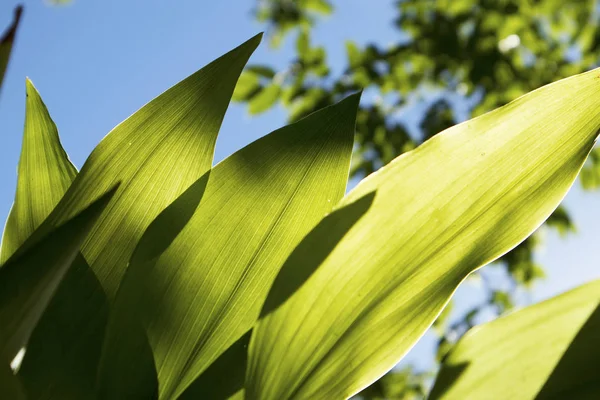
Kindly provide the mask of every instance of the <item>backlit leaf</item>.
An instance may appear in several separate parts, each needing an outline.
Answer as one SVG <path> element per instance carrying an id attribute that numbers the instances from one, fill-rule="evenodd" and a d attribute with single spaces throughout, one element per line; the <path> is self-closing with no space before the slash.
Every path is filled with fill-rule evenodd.
<path id="1" fill-rule="evenodd" d="M 487 398 L 491 392 L 498 398 L 515 399 L 595 399 L 600 397 L 600 372 L 598 368 L 600 327 L 600 281 L 594 281 L 543 302 L 530 306 L 484 325 L 473 328 L 458 342 L 443 363 L 430 397 L 436 399 Z"/>
<path id="2" fill-rule="evenodd" d="M 94 386 L 107 315 L 104 291 L 109 303 L 113 300 L 132 253 L 144 231 L 159 213 L 211 167 L 216 137 L 239 75 L 248 59 L 260 41 L 259 34 L 174 86 L 150 102 L 112 130 L 92 152 L 71 186 L 47 220 L 49 227 L 58 225 L 86 206 L 94 198 L 119 180 L 122 184 L 82 247 L 82 257 L 76 267 L 71 269 L 33 335 L 31 349 L 26 354 L 20 374 L 28 392 L 35 398 L 87 398 L 91 395 L 85 391 Z M 94 274 L 89 275 L 86 263 L 92 268 Z"/>
<path id="3" fill-rule="evenodd" d="M 124 314 L 123 325 L 127 327 L 132 315 L 140 316 L 155 357 L 161 399 L 176 398 L 227 349 L 251 329 L 257 318 L 266 295 L 284 260 L 305 235 L 344 195 L 347 180 L 354 133 L 354 124 L 359 96 L 353 95 L 339 103 L 315 113 L 303 120 L 273 132 L 237 152 L 212 169 L 198 209 L 163 254 L 157 257 L 135 255 L 119 293 L 128 312 Z M 164 247 L 159 241 L 141 241 L 139 251 Z M 115 327 L 112 332 L 115 340 L 127 340 L 126 334 L 131 330 Z M 182 202 L 182 210 L 194 208 L 199 201 Z M 132 346 L 111 349 L 120 355 Z M 108 372 L 117 367 L 106 366 Z M 196 392 L 202 392 L 202 388 L 196 387 Z M 225 379 L 223 385 L 232 384 Z"/>
<path id="4" fill-rule="evenodd" d="M 360 391 L 393 367 L 424 333 L 441 311 L 458 285 L 468 274 L 509 251 L 541 225 L 564 197 L 594 144 L 600 124 L 600 77 L 596 69 L 552 84 L 528 94 L 495 111 L 453 127 L 434 137 L 415 150 L 401 156 L 361 182 L 338 206 L 343 208 L 369 193 L 375 193 L 374 203 L 321 263 L 306 263 L 304 257 L 289 257 L 282 270 L 303 270 L 304 284 L 280 306 L 264 315 L 254 330 L 250 344 L 246 386 L 246 399 L 324 399 L 348 397 Z M 305 240 L 318 244 L 323 234 L 340 222 L 326 217 Z M 290 291 L 275 283 L 265 306 L 287 298 Z M 306 248 L 307 253 L 316 251 L 315 246 Z"/>
<path id="5" fill-rule="evenodd" d="M 17 187 L 15 200 L 7 221 L 2 241 L 2 250 L 0 254 L 0 263 L 5 262 L 25 241 L 51 212 L 67 190 L 77 173 L 76 169 L 71 163 L 61 145 L 56 126 L 52 120 L 44 103 L 29 78 L 26 82 L 26 115 L 21 156 L 19 161 Z"/>

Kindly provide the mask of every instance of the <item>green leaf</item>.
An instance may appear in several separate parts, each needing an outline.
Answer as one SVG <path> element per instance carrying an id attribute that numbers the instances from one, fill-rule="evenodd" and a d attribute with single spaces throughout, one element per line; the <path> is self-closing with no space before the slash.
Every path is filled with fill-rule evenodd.
<path id="1" fill-rule="evenodd" d="M 327 15 L 331 14 L 333 10 L 333 7 L 328 0 L 305 0 L 304 5 L 306 9 L 312 11 L 322 14 Z"/>
<path id="2" fill-rule="evenodd" d="M 4 263 L 25 241 L 39 226 L 59 202 L 77 174 L 77 170 L 71 163 L 60 142 L 56 126 L 52 120 L 44 103 L 31 81 L 27 78 L 26 85 L 26 114 L 22 148 L 18 171 L 17 189 L 14 203 L 6 223 L 2 243 L 2 250 L 0 254 L 0 263 Z"/>
<path id="3" fill-rule="evenodd" d="M 248 108 L 249 112 L 253 115 L 262 113 L 270 109 L 277 101 L 281 92 L 281 87 L 275 83 L 271 83 L 260 91 L 254 96 L 250 100 L 248 103 Z"/>
<path id="4" fill-rule="evenodd" d="M 247 357 L 247 349 L 250 338 L 251 330 L 232 345 L 193 382 L 178 399 L 183 400 L 208 399 L 215 400 L 230 399 L 243 389 L 246 369 Z"/>
<path id="5" fill-rule="evenodd" d="M 25 400 L 26 398 L 21 385 L 18 378 L 13 373 L 9 366 L 8 361 L 0 366 L 0 398 L 6 399 L 17 400 Z"/>
<path id="6" fill-rule="evenodd" d="M 115 190 L 111 190 L 78 215 L 42 239 L 35 235 L 0 269 L 0 327 L 0 360 L 12 360 L 21 348 L 25 347 L 32 332 L 66 272 L 79 252 L 79 248 L 94 224 L 114 194 Z"/>
<path id="7" fill-rule="evenodd" d="M 298 36 L 296 40 L 296 51 L 299 56 L 299 57 L 303 58 L 304 55 L 310 51 L 310 39 L 309 34 L 307 29 L 303 29 L 299 31 Z"/>
<path id="8" fill-rule="evenodd" d="M 0 88 L 2 87 L 3 79 L 8 65 L 13 44 L 20 21 L 23 9 L 23 6 L 16 6 L 12 23 L 0 38 Z"/>
<path id="9" fill-rule="evenodd" d="M 256 91 L 260 89 L 260 81 L 258 76 L 254 73 L 248 71 L 244 71 L 241 75 L 239 79 L 235 88 L 232 98 L 233 101 L 245 101 L 249 99 Z"/>
<path id="10" fill-rule="evenodd" d="M 195 201 L 182 201 L 180 210 L 172 214 L 186 214 L 199 203 L 193 215 L 173 241 L 173 235 L 151 234 L 156 240 L 142 239 L 124 279 L 116 305 L 124 308 L 121 327 L 112 325 L 112 340 L 127 342 L 133 314 L 139 316 L 146 331 L 156 364 L 161 399 L 176 398 L 228 348 L 251 329 L 257 318 L 266 295 L 284 260 L 305 235 L 344 195 L 348 174 L 359 95 L 354 95 L 337 104 L 315 113 L 305 119 L 271 133 L 237 152 L 212 169 L 205 191 L 197 194 Z M 130 345 L 112 347 L 111 354 L 133 360 L 136 355 L 129 352 Z M 165 232 L 171 219 L 165 218 L 164 223 L 152 227 L 158 232 Z M 102 366 L 107 374 L 119 369 L 119 362 Z M 172 242 L 164 252 L 156 257 L 155 248 L 164 248 L 164 241 Z"/>
<path id="11" fill-rule="evenodd" d="M 30 338 L 24 358 L 18 374 L 29 397 L 33 399 L 55 399 L 59 400 L 93 398 L 93 391 L 102 340 L 109 311 L 109 304 L 101 285 L 83 256 L 79 254 L 67 272 Z M 88 309 L 94 307 L 91 314 Z"/>
<path id="12" fill-rule="evenodd" d="M 595 399 L 600 397 L 600 372 L 597 367 L 600 356 L 598 341 L 600 334 L 600 279 L 543 302 L 530 306 L 484 325 L 473 328 L 457 343 L 444 362 L 431 393 L 430 399 L 487 398 L 491 392 L 498 398 L 545 399 Z"/>
<path id="13" fill-rule="evenodd" d="M 261 77 L 270 79 L 274 78 L 275 74 L 274 70 L 268 66 L 262 65 L 250 65 L 245 68 L 245 71 L 256 74 L 257 75 Z"/>
<path id="14" fill-rule="evenodd" d="M 102 350 L 96 392 L 99 399 L 157 398 L 158 394 L 158 385 L 156 369 L 152 352 L 141 321 L 132 317 L 139 314 L 139 307 L 137 303 L 143 296 L 142 285 L 137 282 L 136 273 L 129 271 L 122 282 L 113 307 Z M 207 172 L 172 203 L 152 222 L 140 240 L 129 265 L 140 265 L 161 255 L 191 219 L 203 196 L 210 172 Z M 138 268 L 136 272 L 143 276 L 146 272 Z M 136 357 L 132 363 L 132 355 Z"/>
<path id="15" fill-rule="evenodd" d="M 345 44 L 346 44 L 346 49 L 349 66 L 352 68 L 357 68 L 361 64 L 362 58 L 361 51 L 354 41 L 347 40 Z"/>
<path id="16" fill-rule="evenodd" d="M 65 279 L 36 330 L 29 350 L 26 354 L 20 374 L 28 392 L 35 398 L 87 398 L 91 395 L 81 389 L 92 387 L 95 380 L 109 305 L 113 300 L 134 249 L 145 230 L 159 213 L 211 167 L 216 137 L 238 78 L 247 60 L 259 43 L 261 35 L 258 35 L 205 67 L 160 95 L 112 130 L 93 151 L 67 192 L 48 218 L 48 227 L 55 226 L 66 220 L 117 181 L 123 182 L 114 198 L 82 247 L 83 256 Z M 86 262 L 94 273 L 89 273 Z M 108 299 L 107 305 L 103 291 Z"/>
<path id="17" fill-rule="evenodd" d="M 393 367 L 424 333 L 439 314 L 460 282 L 471 272 L 506 253 L 539 227 L 557 206 L 568 190 L 594 144 L 600 124 L 600 79 L 596 70 L 560 81 L 533 92 L 495 111 L 453 127 L 434 137 L 415 150 L 403 155 L 362 181 L 338 206 L 343 208 L 369 193 L 375 192 L 374 204 L 321 263 L 309 263 L 301 256 L 288 259 L 283 269 L 303 270 L 308 279 L 287 301 L 261 319 L 254 329 L 250 345 L 246 389 L 247 399 L 328 398 L 349 397 L 367 386 Z M 321 223 L 321 234 L 313 232 L 306 237 L 317 245 L 324 232 L 335 228 L 337 221 L 326 217 Z M 269 298 L 287 298 L 288 292 L 275 284 Z"/>

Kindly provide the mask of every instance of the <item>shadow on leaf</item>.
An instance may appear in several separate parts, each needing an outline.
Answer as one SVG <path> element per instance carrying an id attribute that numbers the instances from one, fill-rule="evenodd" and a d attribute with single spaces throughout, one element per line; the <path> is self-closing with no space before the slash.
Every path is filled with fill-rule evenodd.
<path id="1" fill-rule="evenodd" d="M 153 309 L 153 305 L 147 304 L 157 297 L 147 291 L 151 290 L 151 283 L 146 280 L 148 269 L 184 228 L 192 217 L 203 197 L 210 173 L 210 170 L 195 182 L 163 211 L 157 217 L 148 227 L 139 242 L 131 258 L 130 264 L 120 285 L 111 314 L 103 349 L 97 385 L 100 399 L 157 398 L 158 384 L 156 369 L 151 348 L 140 318 Z M 137 354 L 135 360 L 131 359 L 130 354 Z"/>
<path id="2" fill-rule="evenodd" d="M 261 312 L 260 318 L 264 317 L 275 310 L 297 291 L 311 276 L 333 250 L 346 234 L 367 211 L 370 207 L 376 194 L 372 192 L 362 197 L 356 201 L 342 208 L 335 210 L 321 221 L 304 239 L 294 250 L 288 258 L 277 276 L 268 295 Z"/>
<path id="3" fill-rule="evenodd" d="M 181 400 L 204 399 L 224 400 L 229 399 L 240 390 L 243 389 L 245 379 L 247 360 L 247 350 L 251 335 L 250 330 L 232 345 L 199 376 L 185 391 L 179 398 Z"/>
<path id="4" fill-rule="evenodd" d="M 600 370 L 597 365 L 600 358 L 600 348 L 598 341 L 600 334 L 600 303 L 579 331 L 565 352 L 536 397 L 536 400 L 549 399 L 564 399 L 568 398 L 587 399 L 596 399 L 600 397 Z"/>

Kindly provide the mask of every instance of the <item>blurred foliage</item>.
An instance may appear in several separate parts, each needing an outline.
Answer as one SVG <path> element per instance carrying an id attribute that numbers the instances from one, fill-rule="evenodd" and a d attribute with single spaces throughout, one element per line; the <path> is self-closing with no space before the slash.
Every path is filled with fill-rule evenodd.
<path id="1" fill-rule="evenodd" d="M 73 0 L 45 0 L 48 5 L 54 5 L 59 6 L 68 4 L 72 3 Z"/>
<path id="2" fill-rule="evenodd" d="M 433 378 L 432 374 L 414 371 L 412 367 L 409 366 L 402 369 L 395 369 L 391 371 L 379 380 L 364 390 L 360 396 L 365 399 L 382 400 L 415 400 L 420 399 L 426 396 L 426 389 L 422 383 L 425 379 Z"/>
<path id="3" fill-rule="evenodd" d="M 327 0 L 257 0 L 257 5 L 254 12 L 256 17 L 259 21 L 268 24 L 270 30 L 271 46 L 278 47 L 287 33 L 299 27 L 306 28 L 310 28 L 314 23 L 317 16 L 329 15 L 333 10 L 332 4 Z"/>
<path id="4" fill-rule="evenodd" d="M 501 106 L 523 94 L 558 79 L 585 71 L 598 65 L 600 50 L 599 2 L 591 0 L 400 0 L 395 3 L 397 15 L 393 22 L 400 33 L 398 42 L 388 47 L 376 43 L 360 46 L 351 41 L 346 42 L 346 67 L 341 75 L 332 74 L 325 47 L 311 42 L 311 29 L 320 17 L 334 13 L 332 3 L 324 0 L 258 0 L 254 16 L 267 25 L 273 44 L 278 46 L 286 35 L 295 37 L 296 58 L 286 70 L 276 71 L 268 66 L 250 66 L 243 74 L 233 100 L 247 103 L 250 114 L 260 114 L 281 103 L 288 112 L 290 121 L 294 121 L 336 101 L 351 92 L 363 89 L 375 94 L 375 100 L 363 102 L 359 110 L 352 173 L 356 178 L 368 175 L 401 154 L 414 148 L 437 133 L 463 120 Z M 541 238 L 537 232 L 498 261 L 493 268 L 502 268 L 509 282 L 509 289 L 477 272 L 471 279 L 480 281 L 486 300 L 449 323 L 450 309 L 442 314 L 432 329 L 439 335 L 437 361 L 441 360 L 456 341 L 484 315 L 504 313 L 517 302 L 517 294 L 529 288 L 544 275 L 544 269 L 534 261 L 534 251 Z M 424 397 L 431 373 L 423 373 L 407 368 L 399 372 L 395 370 L 361 394 L 362 398 L 411 399 Z M 594 149 L 581 174 L 581 183 L 586 190 L 600 187 L 600 150 Z M 563 235 L 574 230 L 568 211 L 561 207 L 545 223 Z M 411 129 L 410 121 L 416 121 L 416 129 Z M 460 116 L 459 109 L 468 111 Z"/>

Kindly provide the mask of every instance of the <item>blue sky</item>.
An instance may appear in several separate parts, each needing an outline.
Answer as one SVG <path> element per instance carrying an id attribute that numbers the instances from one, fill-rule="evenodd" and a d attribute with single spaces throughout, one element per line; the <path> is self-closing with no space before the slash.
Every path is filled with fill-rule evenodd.
<path id="1" fill-rule="evenodd" d="M 217 57 L 264 29 L 250 15 L 255 0 L 208 1 L 204 0 L 76 0 L 71 6 L 49 7 L 41 0 L 26 0 L 24 16 L 0 98 L 0 133 L 3 139 L 0 148 L 0 222 L 2 226 L 13 200 L 24 115 L 25 77 L 30 77 L 43 97 L 58 128 L 65 148 L 76 166 L 80 167 L 95 145 L 116 125 L 154 97 Z M 545 243 L 536 258 L 547 270 L 548 278 L 536 286 L 530 296 L 530 301 L 538 301 L 600 276 L 600 268 L 594 251 L 600 237 L 600 192 L 584 193 L 577 183 L 565 200 L 579 232 L 563 240 L 553 232 L 548 232 Z M 344 40 L 352 39 L 360 44 L 375 41 L 382 44 L 392 43 L 401 37 L 391 24 L 395 14 L 392 1 L 338 0 L 335 15 L 319 24 L 312 37 L 315 42 L 326 46 L 331 64 L 337 72 L 343 67 L 345 54 Z M 239 148 L 285 123 L 285 112 L 279 108 L 258 117 L 249 117 L 243 107 L 232 103 L 227 113 L 217 145 L 215 161 L 219 161 Z M 274 51 L 265 40 L 251 59 L 251 63 L 268 64 L 284 69 L 293 57 L 293 44 L 289 39 L 281 49 Z M 434 338 L 426 337 L 408 357 L 423 366 L 428 365 Z M 473 284 L 465 284 L 457 292 L 458 309 L 466 309 L 476 298 L 478 291 Z M 0 25 L 8 26 L 16 1 L 6 0 L 0 3 Z"/>

